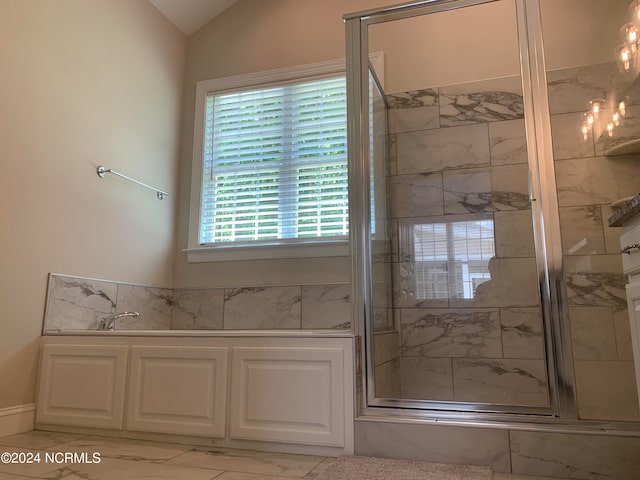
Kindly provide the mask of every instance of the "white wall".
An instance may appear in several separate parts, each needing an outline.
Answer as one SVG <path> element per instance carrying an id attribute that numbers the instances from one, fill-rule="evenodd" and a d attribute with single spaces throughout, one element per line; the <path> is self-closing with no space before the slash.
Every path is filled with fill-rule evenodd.
<path id="1" fill-rule="evenodd" d="M 100 163 L 177 194 L 178 137 L 187 40 L 146 0 L 0 0 L 0 229 L 0 408 L 34 401 L 38 340 L 42 326 L 47 273 L 54 272 L 162 286 L 172 285 L 176 197 L 160 202 L 153 193 L 112 177 L 101 180 L 94 171 Z"/>

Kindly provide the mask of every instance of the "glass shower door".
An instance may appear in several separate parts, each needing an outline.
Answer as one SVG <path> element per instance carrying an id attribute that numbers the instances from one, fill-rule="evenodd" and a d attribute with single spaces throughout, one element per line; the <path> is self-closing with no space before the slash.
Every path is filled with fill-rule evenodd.
<path id="1" fill-rule="evenodd" d="M 397 11 L 385 16 L 367 18 L 362 37 L 369 53 L 384 56 L 384 67 L 376 71 L 388 121 L 385 145 L 370 144 L 368 153 L 374 159 L 386 154 L 384 169 L 379 165 L 372 168 L 367 207 L 385 200 L 384 218 L 374 209 L 367 219 L 375 232 L 369 239 L 370 261 L 365 283 L 371 300 L 367 328 L 368 404 L 374 406 L 397 406 L 455 411 L 549 413 L 555 408 L 548 375 L 549 352 L 544 345 L 545 329 L 540 288 L 540 241 L 536 247 L 530 192 L 530 177 L 515 0 L 500 0 L 488 2 L 439 2 L 411 11 Z M 386 248 L 379 244 L 381 230 L 389 233 Z"/>

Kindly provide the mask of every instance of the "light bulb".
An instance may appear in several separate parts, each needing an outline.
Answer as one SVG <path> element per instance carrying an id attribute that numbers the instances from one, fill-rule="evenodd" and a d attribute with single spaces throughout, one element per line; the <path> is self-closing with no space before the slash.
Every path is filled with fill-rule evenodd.
<path id="1" fill-rule="evenodd" d="M 594 119 L 598 119 L 601 108 L 601 102 L 598 100 L 594 100 L 590 102 L 591 107 L 591 111 L 593 115 Z"/>
<path id="2" fill-rule="evenodd" d="M 631 53 L 628 47 L 626 45 L 620 52 L 620 58 L 624 66 L 625 71 L 629 70 L 630 66 L 630 61 Z"/>
<path id="3" fill-rule="evenodd" d="M 613 133 L 614 125 L 613 123 L 608 123 L 607 125 L 607 129 L 608 135 L 609 137 L 613 137 Z"/>
<path id="4" fill-rule="evenodd" d="M 587 123 L 589 127 L 592 127 L 594 123 L 594 115 L 591 113 L 590 112 L 587 116 Z"/>
<path id="5" fill-rule="evenodd" d="M 626 114 L 626 106 L 624 101 L 620 101 L 618 106 L 618 110 L 621 116 L 625 116 Z"/>
<path id="6" fill-rule="evenodd" d="M 620 114 L 617 112 L 615 112 L 612 116 L 612 122 L 614 125 L 615 126 L 619 126 L 620 124 Z"/>
<path id="7" fill-rule="evenodd" d="M 637 44 L 640 37 L 638 28 L 632 23 L 629 23 L 620 28 L 620 36 L 623 42 L 625 43 L 631 54 L 635 53 L 637 48 Z"/>
<path id="8" fill-rule="evenodd" d="M 583 124 L 581 128 L 581 130 L 583 137 L 583 138 L 586 142 L 588 139 L 589 128 L 587 124 Z"/>

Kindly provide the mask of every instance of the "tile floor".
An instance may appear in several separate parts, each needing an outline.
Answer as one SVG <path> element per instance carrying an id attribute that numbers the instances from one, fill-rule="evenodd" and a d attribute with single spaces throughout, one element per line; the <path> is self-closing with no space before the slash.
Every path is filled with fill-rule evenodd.
<path id="1" fill-rule="evenodd" d="M 153 479 L 176 480 L 274 480 L 315 479 L 332 463 L 332 458 L 207 447 L 197 447 L 177 444 L 41 431 L 34 431 L 0 438 L 0 453 L 9 452 L 18 457 L 22 454 L 40 454 L 40 463 L 16 464 L 0 462 L 0 480 L 40 479 L 55 480 L 125 480 Z M 494 474 L 494 480 L 558 480 L 536 477 L 501 474 Z M 69 452 L 79 454 L 80 463 L 75 463 L 73 458 L 67 463 L 54 463 L 54 461 L 64 461 L 64 454 Z M 93 459 L 94 452 L 100 454 L 100 463 L 91 463 L 83 459 Z"/>

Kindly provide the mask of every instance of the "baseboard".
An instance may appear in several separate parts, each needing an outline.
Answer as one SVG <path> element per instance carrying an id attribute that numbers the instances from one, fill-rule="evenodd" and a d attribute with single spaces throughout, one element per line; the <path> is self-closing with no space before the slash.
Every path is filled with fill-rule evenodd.
<path id="1" fill-rule="evenodd" d="M 0 437 L 6 436 L 33 430 L 35 421 L 35 404 L 30 404 L 22 405 L 0 409 Z"/>

